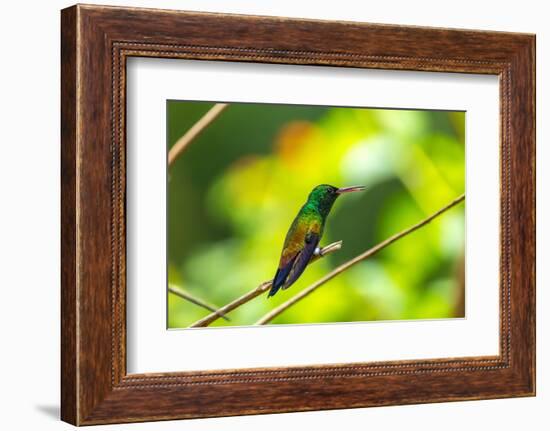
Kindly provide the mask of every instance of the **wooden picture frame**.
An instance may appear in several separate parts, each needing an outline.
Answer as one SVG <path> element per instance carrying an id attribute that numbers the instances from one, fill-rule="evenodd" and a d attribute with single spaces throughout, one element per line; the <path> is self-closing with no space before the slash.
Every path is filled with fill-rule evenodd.
<path id="1" fill-rule="evenodd" d="M 79 5 L 62 10 L 61 42 L 62 172 L 62 275 L 61 416 L 64 421 L 79 425 L 331 409 L 535 395 L 535 35 L 493 32 L 322 21 Z M 146 374 L 126 374 L 125 191 L 125 134 L 126 60 L 132 56 L 314 65 L 400 70 L 454 72 L 498 75 L 500 79 L 501 163 L 500 355 L 496 356 L 235 370 Z"/>

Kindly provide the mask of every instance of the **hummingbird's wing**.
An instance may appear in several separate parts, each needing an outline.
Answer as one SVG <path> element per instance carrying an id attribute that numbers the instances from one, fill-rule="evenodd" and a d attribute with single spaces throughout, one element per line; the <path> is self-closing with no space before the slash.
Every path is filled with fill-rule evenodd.
<path id="1" fill-rule="evenodd" d="M 300 250 L 296 252 L 284 264 L 279 267 L 273 280 L 272 287 L 268 295 L 269 298 L 274 295 L 280 288 L 285 289 L 295 282 L 303 272 L 311 259 L 320 241 L 320 235 L 314 232 L 310 232 L 304 236 L 303 245 Z"/>
<path id="2" fill-rule="evenodd" d="M 318 233 L 310 232 L 305 236 L 304 246 L 300 252 L 296 256 L 289 271 L 288 276 L 282 286 L 282 290 L 286 289 L 296 281 L 304 271 L 312 257 L 320 241 L 320 237 Z"/>
<path id="3" fill-rule="evenodd" d="M 273 280 L 272 287 L 267 297 L 273 296 L 280 288 L 286 289 L 295 282 L 303 272 L 310 260 L 320 240 L 322 228 L 321 222 L 316 218 L 307 217 L 305 220 L 300 212 L 293 222 L 285 240 L 278 269 Z"/>
<path id="4" fill-rule="evenodd" d="M 287 278 L 290 272 L 299 253 L 296 253 L 286 264 L 278 268 L 272 283 L 272 286 L 268 295 L 268 298 L 272 296 L 284 285 Z"/>
<path id="5" fill-rule="evenodd" d="M 318 245 L 321 237 L 317 234 L 312 232 L 306 235 L 302 249 L 295 254 L 286 264 L 278 269 L 274 278 L 268 297 L 272 296 L 281 288 L 286 289 L 297 280 L 306 268 Z"/>

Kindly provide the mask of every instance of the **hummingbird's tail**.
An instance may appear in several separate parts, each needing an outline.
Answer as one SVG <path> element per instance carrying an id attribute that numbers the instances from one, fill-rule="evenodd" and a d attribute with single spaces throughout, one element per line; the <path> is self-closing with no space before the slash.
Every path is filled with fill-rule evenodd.
<path id="1" fill-rule="evenodd" d="M 283 286 L 289 274 L 292 265 L 287 265 L 286 267 L 280 268 L 277 271 L 273 280 L 271 289 L 270 290 L 268 296 L 268 298 L 276 294 L 279 289 Z"/>
<path id="2" fill-rule="evenodd" d="M 268 294 L 268 298 L 274 296 L 280 288 L 280 286 L 276 287 L 278 286 L 273 285 L 270 290 Z"/>

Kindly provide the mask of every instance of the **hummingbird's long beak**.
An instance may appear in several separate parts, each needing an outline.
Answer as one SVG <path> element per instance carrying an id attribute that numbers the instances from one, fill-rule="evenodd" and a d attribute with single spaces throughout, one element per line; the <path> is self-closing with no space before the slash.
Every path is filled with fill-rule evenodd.
<path id="1" fill-rule="evenodd" d="M 353 192 L 361 191 L 365 190 L 365 186 L 349 186 L 351 187 L 346 187 L 337 189 L 336 192 L 338 194 L 348 193 Z"/>

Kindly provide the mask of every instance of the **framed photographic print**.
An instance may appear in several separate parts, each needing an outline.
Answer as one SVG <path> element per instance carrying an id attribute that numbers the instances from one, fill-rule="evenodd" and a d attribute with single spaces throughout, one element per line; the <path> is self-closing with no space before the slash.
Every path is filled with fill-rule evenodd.
<path id="1" fill-rule="evenodd" d="M 535 395 L 535 36 L 522 34 L 80 5 L 62 10 L 62 419 L 76 425 L 206 417 L 526 396 Z"/>

